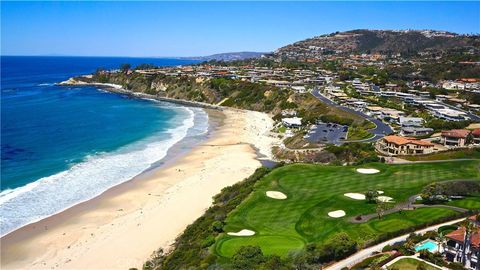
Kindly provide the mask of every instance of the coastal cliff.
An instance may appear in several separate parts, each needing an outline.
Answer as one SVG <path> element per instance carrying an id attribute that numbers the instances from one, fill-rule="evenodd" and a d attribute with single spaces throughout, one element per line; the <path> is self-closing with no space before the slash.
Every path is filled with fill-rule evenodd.
<path id="1" fill-rule="evenodd" d="M 87 75 L 71 78 L 59 85 L 95 85 L 105 88 L 110 91 L 142 97 L 174 102 L 203 107 L 216 108 L 226 107 L 270 113 L 276 121 L 280 119 L 282 110 L 291 109 L 295 110 L 298 116 L 303 118 L 306 123 L 313 123 L 321 117 L 326 117 L 329 121 L 361 124 L 363 119 L 353 114 L 338 109 L 321 102 L 308 93 L 296 93 L 290 89 L 246 81 L 223 78 L 207 78 L 184 76 L 174 76 L 157 73 L 151 74 L 143 72 L 112 72 L 100 71 L 91 75 Z"/>
<path id="2" fill-rule="evenodd" d="M 150 75 L 134 72 L 129 74 L 118 72 L 113 73 L 105 72 L 99 72 L 90 75 L 75 77 L 61 83 L 58 85 L 95 85 L 105 87 L 116 92 L 130 93 L 137 95 L 148 95 L 148 97 L 178 102 L 178 101 L 195 102 L 195 104 L 200 104 L 217 106 L 218 105 L 241 109 L 265 112 L 277 114 L 283 109 L 297 107 L 294 103 L 290 102 L 295 94 L 290 89 L 279 89 L 275 87 L 243 81 L 219 78 L 205 80 L 200 78 L 193 78 L 185 76 L 168 76 L 161 74 Z"/>

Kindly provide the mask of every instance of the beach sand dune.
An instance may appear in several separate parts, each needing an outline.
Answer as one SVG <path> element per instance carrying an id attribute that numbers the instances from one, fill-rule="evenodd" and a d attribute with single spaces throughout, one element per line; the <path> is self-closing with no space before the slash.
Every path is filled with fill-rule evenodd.
<path id="1" fill-rule="evenodd" d="M 127 269 L 133 266 L 141 269 L 143 264 L 157 248 L 168 248 L 179 234 L 211 205 L 212 197 L 224 187 L 231 185 L 249 176 L 260 166 L 254 146 L 262 155 L 269 156 L 272 143 L 277 140 L 269 135 L 273 122 L 267 114 L 234 110 L 227 110 L 221 113 L 217 111 L 212 113 L 224 115 L 223 123 L 210 139 L 179 158 L 173 164 L 143 174 L 128 182 L 113 188 L 98 197 L 41 221 L 24 227 L 2 238 L 1 255 L 1 269 Z"/>

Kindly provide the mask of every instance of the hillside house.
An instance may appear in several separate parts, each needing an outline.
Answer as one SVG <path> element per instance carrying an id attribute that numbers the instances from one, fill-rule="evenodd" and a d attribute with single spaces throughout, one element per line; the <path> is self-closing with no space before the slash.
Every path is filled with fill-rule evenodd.
<path id="1" fill-rule="evenodd" d="M 413 138 L 405 137 L 394 135 L 389 135 L 391 136 L 386 136 L 377 142 L 377 148 L 379 151 L 392 156 L 403 155 L 411 155 L 428 154 L 434 152 L 434 144 L 428 141 L 420 140 Z"/>
<path id="2" fill-rule="evenodd" d="M 444 146 L 455 147 L 464 147 L 467 143 L 467 137 L 470 133 L 470 131 L 469 130 L 461 129 L 456 129 L 454 130 L 442 131 L 441 136 L 441 142 Z"/>

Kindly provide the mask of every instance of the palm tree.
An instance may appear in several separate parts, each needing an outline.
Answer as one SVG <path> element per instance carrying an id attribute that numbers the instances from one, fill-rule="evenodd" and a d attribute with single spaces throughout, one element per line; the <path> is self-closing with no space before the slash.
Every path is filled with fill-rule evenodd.
<path id="1" fill-rule="evenodd" d="M 443 252 L 444 254 L 447 246 L 447 239 L 442 231 L 438 236 L 437 239 L 438 243 L 439 242 Z"/>
<path id="2" fill-rule="evenodd" d="M 461 224 L 461 226 L 465 228 L 463 246 L 462 250 L 461 259 L 462 264 L 465 266 L 466 262 L 467 254 L 467 247 L 470 247 L 471 235 L 474 230 L 475 226 L 470 220 L 466 219 Z"/>

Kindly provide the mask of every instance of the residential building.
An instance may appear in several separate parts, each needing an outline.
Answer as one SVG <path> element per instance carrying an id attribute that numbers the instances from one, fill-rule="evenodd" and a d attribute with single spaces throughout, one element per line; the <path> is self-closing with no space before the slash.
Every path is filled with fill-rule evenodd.
<path id="1" fill-rule="evenodd" d="M 420 127 L 412 126 L 402 126 L 401 129 L 400 134 L 404 136 L 422 136 L 427 135 L 433 132 L 434 130 L 431 128 Z"/>
<path id="2" fill-rule="evenodd" d="M 428 154 L 434 152 L 434 144 L 428 141 L 421 140 L 413 138 L 405 137 L 394 135 L 389 135 L 391 136 L 386 136 L 377 142 L 377 149 L 382 152 L 389 155 L 393 156 L 400 155 L 409 155 Z"/>
<path id="3" fill-rule="evenodd" d="M 463 147 L 466 145 L 467 137 L 470 133 L 470 131 L 469 130 L 461 129 L 456 129 L 454 130 L 442 131 L 441 136 L 441 142 L 444 146 L 457 147 Z"/>
<path id="4" fill-rule="evenodd" d="M 480 129 L 476 129 L 471 132 L 471 133 L 473 137 L 473 143 L 476 144 L 480 144 Z"/>
<path id="5" fill-rule="evenodd" d="M 403 127 L 419 127 L 423 126 L 424 122 L 424 119 L 419 117 L 400 117 L 399 120 L 399 124 Z"/>
<path id="6" fill-rule="evenodd" d="M 480 264 L 479 260 L 480 252 L 480 228 L 476 228 L 470 235 L 469 239 L 465 239 L 465 227 L 461 227 L 456 230 L 446 235 L 447 240 L 447 244 L 445 250 L 445 255 L 448 261 L 457 262 L 464 264 L 465 268 L 470 269 L 480 269 Z"/>
<path id="7" fill-rule="evenodd" d="M 293 117 L 291 118 L 284 118 L 283 117 L 282 122 L 286 127 L 295 128 L 301 127 L 302 123 L 301 122 L 302 118 L 297 117 Z"/>

